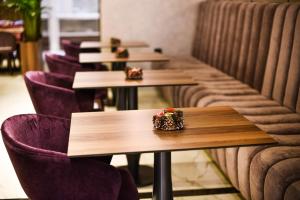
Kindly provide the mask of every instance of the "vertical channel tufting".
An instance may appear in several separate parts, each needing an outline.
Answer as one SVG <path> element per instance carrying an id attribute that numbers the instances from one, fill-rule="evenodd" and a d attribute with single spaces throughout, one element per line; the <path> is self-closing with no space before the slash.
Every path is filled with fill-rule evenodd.
<path id="1" fill-rule="evenodd" d="M 216 67 L 222 70 L 223 68 L 223 62 L 225 54 L 225 52 L 227 41 L 228 30 L 229 18 L 230 9 L 232 5 L 232 3 L 230 2 L 226 2 L 224 14 L 224 22 L 223 20 L 224 25 L 222 31 L 220 42 L 220 47 L 217 59 L 217 63 Z"/>
<path id="2" fill-rule="evenodd" d="M 192 52 L 192 56 L 198 58 L 200 42 L 201 40 L 201 31 L 203 19 L 204 15 L 203 17 L 204 10 L 203 8 L 205 3 L 202 3 L 202 1 L 199 5 L 198 9 L 198 13 L 196 25 L 196 31 L 194 37 L 193 47 Z"/>
<path id="3" fill-rule="evenodd" d="M 226 48 L 224 62 L 224 66 L 223 70 L 228 74 L 229 74 L 230 66 L 231 68 L 230 62 L 232 58 L 232 56 L 234 41 L 235 36 L 237 33 L 236 28 L 238 16 L 239 6 L 240 8 L 241 4 L 240 2 L 235 2 L 231 9 L 229 18 L 228 33 L 228 40 Z"/>
<path id="4" fill-rule="evenodd" d="M 300 12 L 298 9 L 298 14 L 297 16 L 294 34 L 294 37 L 292 50 L 290 63 L 287 81 L 284 98 L 284 105 L 288 107 L 295 112 L 296 111 L 296 107 L 299 89 L 300 83 Z"/>
<path id="5" fill-rule="evenodd" d="M 205 20 L 204 29 L 203 47 L 203 50 L 201 52 L 201 60 L 205 62 L 207 62 L 207 56 L 208 46 L 211 34 L 210 30 L 211 30 L 212 14 L 214 3 L 212 3 L 208 2 L 208 4 L 205 16 L 208 18 Z"/>
<path id="6" fill-rule="evenodd" d="M 285 18 L 286 12 L 289 7 L 289 4 L 282 4 L 280 5 L 279 5 L 275 12 L 274 17 L 272 30 L 270 43 L 268 56 L 267 61 L 262 88 L 262 94 L 267 97 L 271 99 L 272 95 L 274 83 L 275 74 L 278 62 L 280 48 L 281 44 L 281 40 L 283 29 Z"/>
<path id="7" fill-rule="evenodd" d="M 200 25 L 201 25 L 200 32 L 199 40 L 198 53 L 197 58 L 201 60 L 202 60 L 202 55 L 201 53 L 203 52 L 204 48 L 203 49 L 205 39 L 206 31 L 206 29 L 205 29 L 207 25 L 207 15 L 209 4 L 208 2 L 204 2 L 203 5 L 202 9 L 203 15 L 202 15 L 203 17 L 201 18 L 202 22 Z"/>
<path id="8" fill-rule="evenodd" d="M 296 112 L 299 113 L 300 113 L 300 88 L 299 86 L 298 95 L 296 107 Z"/>
<path id="9" fill-rule="evenodd" d="M 261 32 L 262 19 L 264 11 L 266 4 L 262 3 L 258 3 L 255 7 L 254 9 L 252 21 L 251 29 L 249 50 L 246 65 L 244 76 L 243 78 L 244 82 L 253 87 L 254 74 L 255 70 L 255 63 L 257 59 L 257 55 L 261 52 L 258 52 L 258 48 Z"/>
<path id="10" fill-rule="evenodd" d="M 298 12 L 300 4 L 291 4 L 287 11 L 284 24 L 281 44 L 279 56 L 278 65 L 276 70 L 274 86 L 272 98 L 281 104 L 283 104 L 283 99 L 285 94 L 285 90 L 287 82 L 289 66 L 290 65 L 291 53 L 293 47 L 293 43 L 295 30 L 295 25 Z"/>
<path id="11" fill-rule="evenodd" d="M 244 77 L 247 60 L 248 56 L 249 50 L 250 41 L 253 15 L 254 9 L 257 4 L 258 3 L 250 3 L 246 10 L 244 22 L 244 28 L 242 34 L 241 48 L 240 53 L 237 71 L 236 78 L 239 80 L 243 81 Z"/>
<path id="12" fill-rule="evenodd" d="M 243 3 L 240 7 L 238 12 L 238 16 L 236 28 L 234 38 L 233 44 L 232 57 L 230 63 L 230 73 L 228 73 L 232 76 L 235 76 L 236 74 L 240 52 L 242 36 L 243 29 L 244 27 L 244 22 L 245 14 L 247 7 L 251 4 L 247 3 Z"/>
<path id="13" fill-rule="evenodd" d="M 220 5 L 219 21 L 218 21 L 216 33 L 216 41 L 213 48 L 213 53 L 212 58 L 213 56 L 212 62 L 212 66 L 216 67 L 217 65 L 218 58 L 218 54 L 221 44 L 220 46 L 221 35 L 223 34 L 224 24 L 224 18 L 225 8 L 226 2 L 221 2 Z"/>
<path id="14" fill-rule="evenodd" d="M 226 162 L 227 170 L 227 174 L 232 184 L 235 188 L 239 189 L 238 175 L 238 171 L 237 162 L 238 152 L 239 148 L 235 147 L 231 148 L 226 148 L 225 150 Z"/>
<path id="15" fill-rule="evenodd" d="M 220 15 L 219 15 L 221 3 L 217 2 L 215 5 L 213 12 L 213 18 L 211 26 L 212 26 L 211 33 L 211 40 L 209 42 L 208 54 L 207 59 L 207 63 L 211 65 L 212 65 L 212 57 L 214 45 L 216 41 L 217 29 L 218 22 L 220 18 Z"/>
<path id="16" fill-rule="evenodd" d="M 258 52 L 257 58 L 255 66 L 255 71 L 253 83 L 253 87 L 259 91 L 261 91 L 262 84 L 265 71 L 266 64 L 269 51 L 269 47 L 270 43 L 271 35 L 272 28 L 274 15 L 276 9 L 279 4 L 271 3 L 266 6 L 263 16 L 259 43 Z"/>
<path id="17" fill-rule="evenodd" d="M 203 2 L 203 6 L 201 8 L 201 14 L 202 12 L 201 19 L 200 18 L 201 22 L 199 25 L 200 25 L 199 30 L 198 36 L 199 34 L 198 51 L 197 58 L 201 60 L 202 55 L 201 53 L 203 52 L 204 48 L 203 49 L 205 39 L 205 35 L 206 31 L 205 29 L 207 18 L 206 19 L 207 15 L 207 11 L 209 4 L 208 2 Z"/>

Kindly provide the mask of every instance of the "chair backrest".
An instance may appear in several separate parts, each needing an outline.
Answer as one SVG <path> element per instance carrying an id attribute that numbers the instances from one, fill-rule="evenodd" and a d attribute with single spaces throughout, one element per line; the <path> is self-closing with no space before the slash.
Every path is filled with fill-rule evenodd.
<path id="1" fill-rule="evenodd" d="M 30 114 L 25 114 L 23 115 L 17 115 L 8 119 L 3 123 L 2 128 L 4 140 L 11 148 L 16 148 L 22 150 L 21 153 L 32 152 L 44 152 L 53 151 L 54 156 L 57 153 L 66 153 L 68 148 L 68 141 L 70 124 L 70 120 L 67 119 L 42 115 Z"/>
<path id="2" fill-rule="evenodd" d="M 10 47 L 10 50 L 8 51 L 12 51 L 16 50 L 16 39 L 14 35 L 10 33 L 6 32 L 0 32 L 0 47 Z"/>
<path id="3" fill-rule="evenodd" d="M 50 53 L 46 53 L 45 55 L 45 59 L 49 69 L 51 73 L 58 73 L 68 75 L 74 77 L 76 72 L 76 71 L 80 71 L 81 67 L 79 64 L 72 62 L 69 60 L 60 55 Z"/>
<path id="4" fill-rule="evenodd" d="M 1 128 L 2 137 L 8 153 L 14 168 L 22 187 L 29 198 L 33 200 L 48 199 L 102 199 L 107 200 L 138 199 L 137 189 L 132 178 L 128 172 L 124 170 L 119 170 L 107 164 L 99 157 L 92 159 L 81 158 L 79 159 L 70 159 L 66 154 L 68 147 L 70 120 L 42 115 L 28 114 L 11 117 L 4 121 Z"/>
<path id="5" fill-rule="evenodd" d="M 63 166 L 64 163 L 70 162 L 70 161 L 66 154 L 68 147 L 68 142 L 70 121 L 66 119 L 52 117 L 40 115 L 29 114 L 25 115 L 18 115 L 7 119 L 2 125 L 1 131 L 3 140 L 12 163 L 19 180 L 26 194 L 33 199 L 47 195 L 42 187 L 49 187 L 53 191 L 56 186 L 50 184 L 55 184 L 56 177 L 61 175 L 53 173 L 50 178 L 51 170 L 54 171 L 57 166 Z M 65 176 L 69 176 L 66 173 Z"/>
<path id="6" fill-rule="evenodd" d="M 64 56 L 51 53 L 46 53 L 45 55 L 45 59 L 51 73 L 56 73 L 68 75 L 74 77 L 76 72 L 79 71 L 94 71 L 96 67 L 95 65 L 85 65 L 84 67 L 81 65 L 71 57 L 69 56 Z"/>
<path id="7" fill-rule="evenodd" d="M 80 112 L 80 106 L 78 102 L 79 101 L 75 93 L 70 87 L 71 83 L 63 87 L 62 81 L 63 77 L 52 73 L 48 73 L 35 71 L 29 71 L 24 75 L 24 79 L 33 104 L 35 109 L 38 114 L 42 114 L 56 116 L 61 117 L 70 118 L 72 112 Z M 85 101 L 89 101 L 89 105 L 81 109 L 92 110 L 93 98 L 92 94 L 87 96 Z M 67 79 L 72 80 L 70 77 Z"/>
<path id="8" fill-rule="evenodd" d="M 80 42 L 77 42 L 69 40 L 62 40 L 61 43 L 64 50 L 66 54 L 66 55 L 70 56 L 74 58 L 78 61 L 79 61 L 80 46 Z"/>

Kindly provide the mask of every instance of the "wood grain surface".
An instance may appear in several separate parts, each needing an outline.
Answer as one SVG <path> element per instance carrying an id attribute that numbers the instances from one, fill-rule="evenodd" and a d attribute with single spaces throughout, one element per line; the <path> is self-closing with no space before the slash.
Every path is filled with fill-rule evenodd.
<path id="1" fill-rule="evenodd" d="M 149 52 L 129 52 L 130 56 L 127 58 L 117 58 L 115 53 L 104 52 L 102 53 L 80 53 L 79 58 L 79 62 L 82 63 L 103 63 L 122 62 L 156 62 L 169 61 L 169 60 L 168 56 L 159 53 Z"/>
<path id="2" fill-rule="evenodd" d="M 114 154 L 119 154 L 141 152 L 146 152 L 169 151 L 199 149 L 208 148 L 229 147 L 273 143 L 277 142 L 266 133 L 261 130 L 252 123 L 230 107 L 208 107 L 206 108 L 183 108 L 185 129 L 178 131 L 162 131 L 154 130 L 152 122 L 152 116 L 161 110 L 154 109 L 152 110 L 138 110 L 126 111 L 104 112 L 76 113 L 72 114 L 70 135 L 69 140 L 68 156 L 73 157 L 92 156 Z"/>
<path id="3" fill-rule="evenodd" d="M 143 80 L 127 80 L 126 77 L 125 72 L 121 71 L 89 72 L 76 72 L 73 84 L 73 88 L 76 89 L 101 88 L 126 87 L 140 87 L 163 86 L 188 85 L 196 85 L 197 83 L 189 76 L 184 74 L 183 71 L 177 70 L 143 70 Z"/>
<path id="4" fill-rule="evenodd" d="M 82 41 L 80 47 L 81 49 L 98 48 L 105 48 L 118 47 L 115 45 L 113 45 L 109 42 L 111 41 L 101 41 L 103 42 L 97 41 Z M 126 48 L 139 48 L 148 47 L 150 46 L 146 43 L 141 41 L 125 41 L 120 43 L 122 44 L 118 46 Z"/>

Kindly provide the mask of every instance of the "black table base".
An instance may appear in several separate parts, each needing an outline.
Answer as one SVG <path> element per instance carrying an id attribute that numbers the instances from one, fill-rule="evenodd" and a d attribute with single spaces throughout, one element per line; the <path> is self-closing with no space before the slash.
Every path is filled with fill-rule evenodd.
<path id="1" fill-rule="evenodd" d="M 152 199 L 155 200 L 172 200 L 173 198 L 172 182 L 171 171 L 171 152 L 157 152 L 155 153 L 154 154 L 154 175 L 153 194 Z"/>
<path id="2" fill-rule="evenodd" d="M 137 153 L 135 154 L 130 154 L 126 155 L 128 164 L 127 168 L 128 168 L 134 179 L 137 186 L 140 187 L 150 185 L 153 183 L 153 168 L 149 166 L 141 165 L 139 165 L 140 157 L 141 154 Z M 117 109 L 120 110 L 137 110 L 138 108 L 138 88 L 136 87 L 131 87 L 129 88 L 118 88 L 117 91 Z"/>

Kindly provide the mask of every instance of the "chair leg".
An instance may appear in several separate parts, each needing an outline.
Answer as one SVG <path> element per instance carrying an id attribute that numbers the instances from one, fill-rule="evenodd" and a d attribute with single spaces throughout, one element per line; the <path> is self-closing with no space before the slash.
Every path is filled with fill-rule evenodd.
<path id="1" fill-rule="evenodd" d="M 9 53 L 8 58 L 8 70 L 9 70 L 11 75 L 13 75 L 13 69 L 14 71 L 13 67 L 14 67 L 12 64 L 13 59 L 14 61 L 14 57 L 12 53 Z"/>

